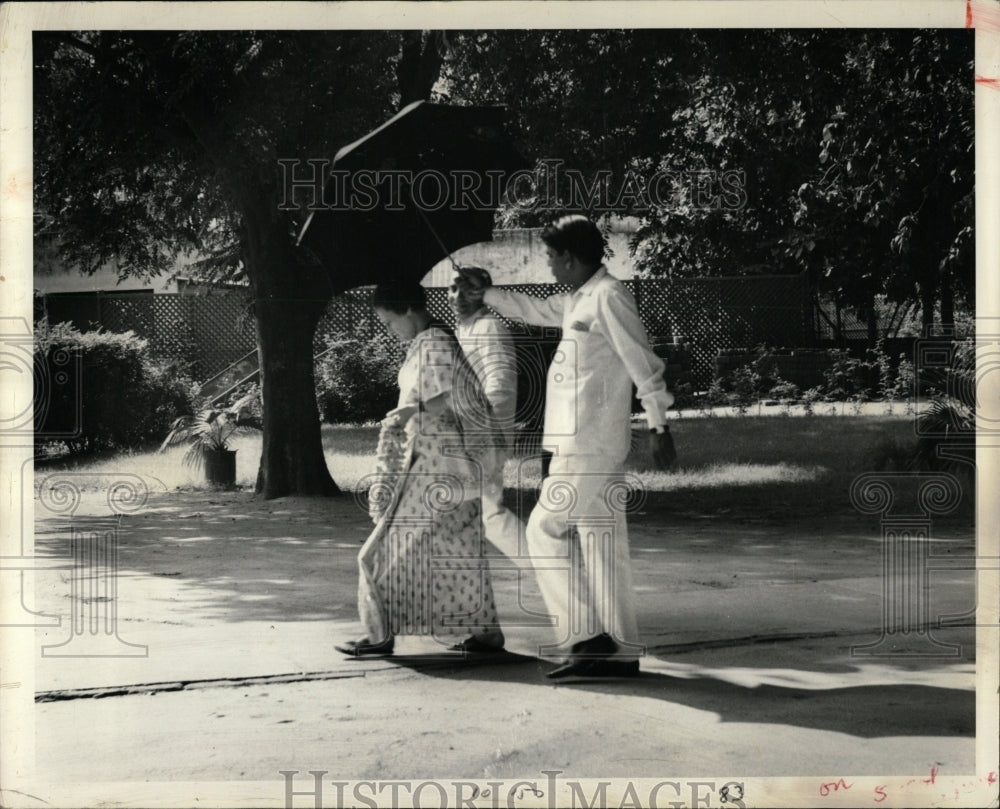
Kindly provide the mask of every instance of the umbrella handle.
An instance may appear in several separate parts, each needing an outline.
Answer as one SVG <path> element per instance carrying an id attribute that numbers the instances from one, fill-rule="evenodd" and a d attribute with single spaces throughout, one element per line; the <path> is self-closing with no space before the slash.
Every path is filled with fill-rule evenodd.
<path id="1" fill-rule="evenodd" d="M 458 270 L 458 265 L 454 260 L 451 253 L 447 248 L 438 234 L 429 221 L 421 207 L 417 204 L 412 195 L 412 186 L 410 189 L 410 197 L 415 209 L 444 252 L 456 271 Z"/>

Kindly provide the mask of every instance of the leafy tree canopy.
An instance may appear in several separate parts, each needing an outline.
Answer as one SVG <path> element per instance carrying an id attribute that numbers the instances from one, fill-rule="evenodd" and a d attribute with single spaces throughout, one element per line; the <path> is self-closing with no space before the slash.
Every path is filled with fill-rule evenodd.
<path id="1" fill-rule="evenodd" d="M 612 188 L 620 187 L 631 171 L 647 180 L 662 170 L 685 176 L 674 195 L 647 207 L 621 195 L 616 213 L 638 215 L 641 223 L 633 246 L 638 270 L 647 275 L 685 275 L 808 272 L 816 289 L 863 313 L 871 312 L 876 294 L 898 302 L 916 301 L 952 287 L 970 297 L 974 291 L 972 254 L 973 148 L 973 38 L 969 31 L 516 31 L 463 33 L 456 38 L 450 93 L 463 100 L 499 99 L 510 105 L 514 126 L 536 156 L 560 159 L 588 176 L 610 170 Z M 698 195 L 695 176 L 710 184 L 731 171 L 741 172 L 740 192 Z M 538 224 L 559 211 L 516 211 L 512 219 L 520 224 Z"/>

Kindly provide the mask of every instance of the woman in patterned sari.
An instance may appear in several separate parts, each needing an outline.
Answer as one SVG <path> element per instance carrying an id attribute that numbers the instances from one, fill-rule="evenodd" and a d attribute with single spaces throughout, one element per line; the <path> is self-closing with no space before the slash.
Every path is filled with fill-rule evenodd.
<path id="1" fill-rule="evenodd" d="M 503 646 L 488 568 L 482 554 L 483 542 L 480 497 L 484 480 L 503 475 L 498 462 L 504 443 L 488 402 L 453 333 L 444 324 L 434 321 L 426 310 L 424 289 L 417 283 L 377 287 L 372 302 L 377 316 L 387 329 L 409 346 L 398 377 L 400 391 L 398 407 L 386 415 L 380 432 L 378 472 L 369 493 L 369 508 L 376 526 L 359 553 L 359 614 L 366 633 L 363 638 L 334 647 L 353 657 L 392 654 L 395 635 L 431 635 L 456 651 L 475 652 L 499 651 Z"/>

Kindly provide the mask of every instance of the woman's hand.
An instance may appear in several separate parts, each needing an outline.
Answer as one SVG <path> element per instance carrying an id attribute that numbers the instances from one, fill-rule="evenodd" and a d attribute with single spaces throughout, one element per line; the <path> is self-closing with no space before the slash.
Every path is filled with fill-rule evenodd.
<path id="1" fill-rule="evenodd" d="M 392 427 L 404 427 L 417 411 L 415 406 L 400 407 L 388 412 L 381 423 L 383 426 Z"/>

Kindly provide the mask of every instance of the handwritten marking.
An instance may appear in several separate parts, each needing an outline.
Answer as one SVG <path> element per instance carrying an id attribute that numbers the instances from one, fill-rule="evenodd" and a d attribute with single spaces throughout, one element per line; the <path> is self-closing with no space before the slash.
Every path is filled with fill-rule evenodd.
<path id="1" fill-rule="evenodd" d="M 984 783 L 989 786 L 996 784 L 1000 775 L 997 771 L 991 771 L 984 777 L 980 776 L 973 781 L 964 781 L 953 789 L 956 802 L 962 792 L 968 792 L 974 790 Z M 939 772 L 938 765 L 931 767 L 929 777 L 921 779 L 910 779 L 892 788 L 905 791 L 913 784 L 935 785 Z M 889 785 L 883 784 L 873 788 L 873 802 L 880 803 L 888 798 Z M 837 782 L 821 785 L 821 794 L 830 794 L 823 793 L 822 789 L 833 787 L 832 791 L 837 791 L 837 785 L 842 784 L 843 779 Z M 850 789 L 850 784 L 845 786 Z"/>
<path id="2" fill-rule="evenodd" d="M 825 797 L 831 794 L 831 792 L 837 792 L 841 790 L 848 790 L 852 788 L 853 784 L 847 784 L 842 777 L 835 782 L 829 782 L 820 785 L 819 792 L 821 796 Z"/>
<path id="3" fill-rule="evenodd" d="M 30 171 L 24 170 L 20 170 L 12 173 L 8 180 L 4 190 L 4 196 L 19 199 L 27 199 L 27 192 L 31 190 L 32 183 Z"/>
<path id="4" fill-rule="evenodd" d="M 966 5 L 966 14 L 965 27 L 979 29 L 985 31 L 1000 31 L 1000 15 L 995 8 L 982 2 L 973 3 L 972 0 L 967 0 Z"/>

